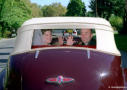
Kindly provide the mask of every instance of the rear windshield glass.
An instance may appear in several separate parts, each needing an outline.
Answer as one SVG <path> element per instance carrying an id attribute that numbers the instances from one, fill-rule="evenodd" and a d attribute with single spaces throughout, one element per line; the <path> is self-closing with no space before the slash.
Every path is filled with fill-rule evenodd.
<path id="1" fill-rule="evenodd" d="M 32 43 L 32 49 L 37 48 L 52 47 L 53 47 L 56 46 L 54 47 L 60 46 L 58 47 L 67 46 L 72 46 L 72 47 L 74 46 L 81 47 L 96 48 L 96 34 L 94 29 L 36 29 L 38 30 L 34 30 L 33 38 Z"/>

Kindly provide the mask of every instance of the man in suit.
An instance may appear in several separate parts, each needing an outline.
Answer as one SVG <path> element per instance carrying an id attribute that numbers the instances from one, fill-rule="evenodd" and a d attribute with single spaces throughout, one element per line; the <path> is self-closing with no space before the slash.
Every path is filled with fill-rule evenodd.
<path id="1" fill-rule="evenodd" d="M 79 43 L 79 45 L 87 45 L 85 46 L 92 45 L 96 45 L 96 42 L 93 38 L 93 34 L 91 29 L 82 29 L 81 32 L 81 36 L 80 34 L 81 40 Z"/>
<path id="2" fill-rule="evenodd" d="M 96 45 L 96 42 L 93 38 L 93 34 L 91 29 L 81 29 L 80 33 L 81 31 L 80 36 L 80 38 L 78 43 L 75 43 L 75 41 L 73 41 L 73 36 L 69 36 L 67 40 L 67 45 L 86 45 L 84 46 Z"/>

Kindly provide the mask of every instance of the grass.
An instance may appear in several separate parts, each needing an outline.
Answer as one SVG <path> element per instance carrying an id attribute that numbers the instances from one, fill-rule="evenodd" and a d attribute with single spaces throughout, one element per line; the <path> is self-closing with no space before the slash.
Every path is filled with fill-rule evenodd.
<path id="1" fill-rule="evenodd" d="M 115 34 L 115 38 L 116 44 L 118 49 L 122 50 L 127 51 L 127 35 L 123 35 Z"/>

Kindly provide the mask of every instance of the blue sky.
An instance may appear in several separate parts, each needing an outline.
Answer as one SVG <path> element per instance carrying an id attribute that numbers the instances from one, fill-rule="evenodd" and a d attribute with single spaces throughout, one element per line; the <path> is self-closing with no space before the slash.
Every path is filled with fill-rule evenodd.
<path id="1" fill-rule="evenodd" d="M 56 2 L 60 3 L 64 6 L 67 6 L 70 0 L 31 0 L 32 3 L 37 3 L 37 4 L 42 6 L 51 4 Z M 90 10 L 88 7 L 90 0 L 83 0 L 81 1 L 85 2 L 86 8 L 88 10 Z"/>

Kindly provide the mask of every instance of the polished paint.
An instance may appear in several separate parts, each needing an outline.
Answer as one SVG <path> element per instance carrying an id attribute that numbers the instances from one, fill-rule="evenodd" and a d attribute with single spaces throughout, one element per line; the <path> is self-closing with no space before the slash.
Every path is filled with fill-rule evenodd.
<path id="1" fill-rule="evenodd" d="M 109 54 L 101 52 L 89 50 L 73 49 L 67 49 L 61 48 L 63 49 L 54 49 L 40 50 L 38 57 L 39 58 L 35 58 L 35 55 L 36 51 L 28 52 L 11 56 L 10 62 L 10 83 L 9 87 L 13 88 L 14 89 L 13 85 L 15 86 L 13 82 L 16 80 L 18 85 L 17 86 L 16 88 L 20 87 L 18 83 L 18 82 L 22 81 L 22 89 L 25 90 L 123 90 L 123 88 L 116 88 L 119 87 L 124 86 L 124 79 L 122 74 L 122 70 L 120 66 L 121 64 L 121 58 L 120 56 L 116 56 Z M 57 77 L 60 76 L 60 75 L 64 77 L 69 77 L 74 79 L 75 81 L 74 82 L 58 84 L 51 83 L 47 83 L 46 80 L 49 78 Z M 89 56 L 88 54 L 89 51 Z M 17 79 L 15 78 L 18 77 Z"/>

